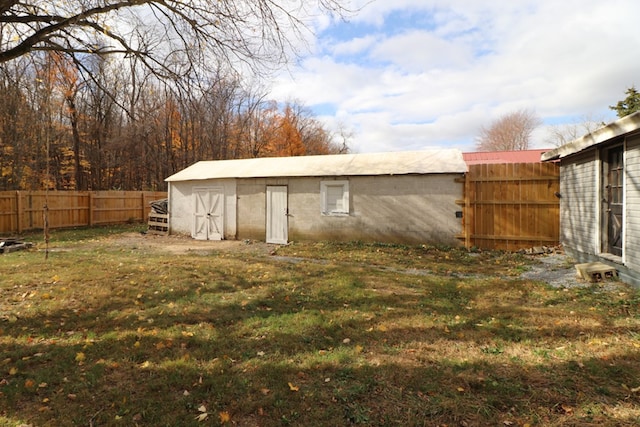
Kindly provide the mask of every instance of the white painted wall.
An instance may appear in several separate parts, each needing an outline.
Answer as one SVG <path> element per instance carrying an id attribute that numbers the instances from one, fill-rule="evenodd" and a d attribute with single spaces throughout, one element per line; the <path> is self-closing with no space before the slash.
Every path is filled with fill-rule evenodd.
<path id="1" fill-rule="evenodd" d="M 388 242 L 392 243 L 460 245 L 460 241 L 454 237 L 462 231 L 462 220 L 456 217 L 456 212 L 462 209 L 455 202 L 463 198 L 463 184 L 455 182 L 462 174 L 433 174 L 425 175 L 286 178 L 255 179 L 251 178 L 234 180 L 224 179 L 178 182 L 170 182 L 169 195 L 171 233 L 190 234 L 193 220 L 192 188 L 224 186 L 225 191 L 225 238 L 266 240 L 266 185 L 287 185 L 289 214 L 289 240 L 354 240 Z M 328 216 L 322 214 L 320 182 L 332 179 L 349 181 L 350 211 L 348 216 Z"/>
<path id="2" fill-rule="evenodd" d="M 369 176 L 317 178 L 246 179 L 238 180 L 238 237 L 264 240 L 265 228 L 265 185 L 287 185 L 289 210 L 289 240 L 355 240 L 406 243 L 437 243 L 451 245 L 459 245 L 455 235 L 461 232 L 461 219 L 456 218 L 456 212 L 462 209 L 454 202 L 463 198 L 463 185 L 454 181 L 461 174 L 435 174 L 431 175 Z M 350 211 L 349 216 L 332 216 L 322 215 L 320 182 L 333 179 L 349 181 Z"/>
<path id="3" fill-rule="evenodd" d="M 224 179 L 213 182 L 209 181 L 196 181 L 170 182 L 168 192 L 170 218 L 169 216 L 170 233 L 177 234 L 191 235 L 193 223 L 194 203 L 193 188 L 220 187 L 224 189 L 225 200 L 224 207 L 224 239 L 235 239 L 237 234 L 236 213 L 236 182 L 232 179 Z"/>

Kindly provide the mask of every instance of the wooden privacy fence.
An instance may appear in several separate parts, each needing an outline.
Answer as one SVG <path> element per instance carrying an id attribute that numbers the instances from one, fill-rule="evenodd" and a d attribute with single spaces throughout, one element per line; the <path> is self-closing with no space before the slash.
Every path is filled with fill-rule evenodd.
<path id="1" fill-rule="evenodd" d="M 539 246 L 551 246 L 559 244 L 559 165 L 555 163 L 514 163 L 512 164 L 492 164 L 470 165 L 469 170 L 464 179 L 464 200 L 458 201 L 463 207 L 463 232 L 458 236 L 464 243 L 467 248 L 476 247 L 483 249 L 507 250 L 511 251 Z"/>
<path id="2" fill-rule="evenodd" d="M 150 201 L 166 198 L 167 192 L 141 191 L 48 191 L 5 191 L 0 193 L 0 233 L 18 233 L 27 230 L 44 228 L 43 215 L 45 203 L 48 207 L 49 227 L 56 228 L 113 224 L 140 221 L 146 221 L 150 208 Z"/>

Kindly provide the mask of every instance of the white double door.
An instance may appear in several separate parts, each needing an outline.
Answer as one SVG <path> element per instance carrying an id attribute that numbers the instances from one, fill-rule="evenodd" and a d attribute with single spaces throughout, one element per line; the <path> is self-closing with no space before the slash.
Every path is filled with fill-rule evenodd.
<path id="1" fill-rule="evenodd" d="M 192 237 L 199 240 L 222 240 L 224 237 L 224 193 L 222 188 L 198 188 L 194 189 L 193 197 L 194 201 L 194 211 Z"/>

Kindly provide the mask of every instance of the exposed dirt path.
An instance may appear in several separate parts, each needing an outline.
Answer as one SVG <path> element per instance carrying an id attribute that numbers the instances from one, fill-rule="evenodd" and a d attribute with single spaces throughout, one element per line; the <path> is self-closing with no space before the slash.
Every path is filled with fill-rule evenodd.
<path id="1" fill-rule="evenodd" d="M 223 240 L 219 241 L 207 240 L 196 240 L 187 236 L 175 235 L 166 236 L 151 234 L 146 234 L 131 232 L 116 235 L 108 238 L 108 242 L 114 247 L 136 249 L 145 249 L 180 254 L 198 252 L 232 252 L 253 253 L 257 255 L 267 255 L 272 253 L 277 249 L 278 245 L 255 241 L 245 240 Z"/>
<path id="2" fill-rule="evenodd" d="M 195 240 L 188 236 L 176 235 L 165 236 L 131 232 L 111 236 L 107 240 L 112 247 L 131 250 L 137 249 L 166 252 L 174 254 L 222 252 L 244 253 L 257 256 L 267 256 L 274 255 L 272 259 L 283 262 L 315 261 L 310 259 L 295 258 L 275 255 L 280 245 L 270 244 L 258 241 L 246 240 L 233 240 L 211 241 Z M 563 254 L 548 254 L 533 257 L 538 262 L 531 265 L 529 270 L 523 273 L 520 277 L 524 279 L 543 281 L 554 287 L 560 288 L 587 287 L 593 286 L 593 284 L 581 279 L 576 275 L 575 264 L 571 258 Z M 404 273 L 416 275 L 430 274 L 430 272 L 412 269 L 407 269 Z M 599 285 L 609 287 L 615 287 L 616 282 L 607 282 Z M 314 260 L 320 263 L 326 263 L 326 260 Z M 93 242 L 85 242 L 89 247 Z"/>

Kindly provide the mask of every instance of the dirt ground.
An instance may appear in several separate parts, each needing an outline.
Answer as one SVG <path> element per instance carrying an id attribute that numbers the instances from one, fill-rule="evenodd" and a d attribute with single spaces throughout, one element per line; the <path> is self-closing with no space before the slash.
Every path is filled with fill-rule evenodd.
<path id="1" fill-rule="evenodd" d="M 205 240 L 195 240 L 188 236 L 174 235 L 166 236 L 131 232 L 117 235 L 109 238 L 109 243 L 115 247 L 126 249 L 145 249 L 157 251 L 163 251 L 178 254 L 218 251 L 224 252 L 228 251 L 252 253 L 268 255 L 274 251 L 278 245 L 268 244 L 263 242 L 247 240 L 223 240 L 219 241 Z"/>
<path id="2" fill-rule="evenodd" d="M 124 249 L 143 249 L 168 252 L 176 254 L 195 253 L 205 253 L 214 251 L 229 252 L 227 251 L 239 252 L 256 255 L 274 255 L 279 245 L 269 244 L 263 242 L 250 240 L 233 240 L 209 241 L 195 240 L 188 236 L 175 235 L 165 236 L 130 232 L 110 237 L 110 244 L 116 247 Z M 543 281 L 556 288 L 588 287 L 593 285 L 581 279 L 576 275 L 575 262 L 565 254 L 555 254 L 536 255 L 532 257 L 535 262 L 528 271 L 524 272 L 521 277 L 526 279 Z"/>

